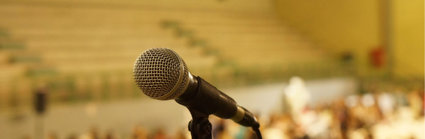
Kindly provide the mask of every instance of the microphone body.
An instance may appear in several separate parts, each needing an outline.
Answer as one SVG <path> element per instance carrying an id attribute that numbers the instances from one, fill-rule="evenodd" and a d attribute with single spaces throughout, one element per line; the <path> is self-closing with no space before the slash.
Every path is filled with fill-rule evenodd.
<path id="1" fill-rule="evenodd" d="M 175 98 L 176 102 L 189 108 L 190 109 L 194 109 L 198 111 L 208 115 L 213 114 L 221 118 L 227 119 L 231 119 L 237 123 L 244 126 L 254 127 L 258 128 L 259 125 L 253 114 L 244 108 L 237 105 L 236 101 L 200 77 L 195 77 L 194 80 L 190 81 L 187 89 L 181 96 L 176 99 Z"/>

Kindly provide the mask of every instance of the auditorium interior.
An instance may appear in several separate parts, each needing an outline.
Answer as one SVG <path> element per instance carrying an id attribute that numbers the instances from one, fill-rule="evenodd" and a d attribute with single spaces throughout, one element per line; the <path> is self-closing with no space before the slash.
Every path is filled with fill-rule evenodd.
<path id="1" fill-rule="evenodd" d="M 169 48 L 179 54 L 192 74 L 203 78 L 256 115 L 264 139 L 408 139 L 425 139 L 424 102 L 424 0 L 152 0 L 0 0 L 0 139 L 191 139 L 191 134 L 187 127 L 192 117 L 187 109 L 173 100 L 154 100 L 142 93 L 135 83 L 133 72 L 136 59 L 145 51 L 152 48 Z M 213 139 L 250 139 L 256 137 L 251 129 L 237 124 L 233 121 L 212 115 L 208 118 L 212 124 Z"/>

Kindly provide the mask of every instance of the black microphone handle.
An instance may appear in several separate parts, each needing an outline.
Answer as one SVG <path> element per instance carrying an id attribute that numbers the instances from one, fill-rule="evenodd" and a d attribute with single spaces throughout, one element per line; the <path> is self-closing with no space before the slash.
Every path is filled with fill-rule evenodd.
<path id="1" fill-rule="evenodd" d="M 187 89 L 181 96 L 176 99 L 176 102 L 189 108 L 190 109 L 194 109 L 198 111 L 208 115 L 213 114 L 221 118 L 227 119 L 231 119 L 236 122 L 244 126 L 248 126 L 258 128 L 259 124 L 252 113 L 242 107 L 237 105 L 236 101 L 200 77 L 195 76 L 195 78 L 190 81 Z"/>
<path id="2" fill-rule="evenodd" d="M 223 93 L 215 87 L 204 80 L 200 77 L 195 76 L 194 80 L 190 82 L 188 87 L 186 91 L 181 96 L 176 99 L 176 102 L 189 108 L 194 109 L 205 114 L 213 114 L 221 118 L 227 119 L 231 118 L 236 114 L 237 110 L 237 105 L 235 101 L 230 97 Z"/>

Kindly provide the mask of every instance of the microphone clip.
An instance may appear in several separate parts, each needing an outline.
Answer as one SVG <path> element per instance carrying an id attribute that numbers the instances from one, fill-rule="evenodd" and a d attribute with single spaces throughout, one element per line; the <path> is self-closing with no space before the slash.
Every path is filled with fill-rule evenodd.
<path id="1" fill-rule="evenodd" d="M 209 114 L 207 114 L 200 112 L 195 109 L 188 107 L 189 110 L 191 114 L 192 118 L 188 125 L 188 128 L 191 133 L 192 139 L 212 139 L 212 126 L 208 119 Z"/>

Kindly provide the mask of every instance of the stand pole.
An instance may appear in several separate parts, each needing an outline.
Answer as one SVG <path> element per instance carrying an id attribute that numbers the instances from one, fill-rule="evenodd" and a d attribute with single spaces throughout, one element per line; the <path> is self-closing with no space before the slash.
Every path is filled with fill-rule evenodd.
<path id="1" fill-rule="evenodd" d="M 192 139 L 212 139 L 212 133 L 211 135 L 212 127 L 212 126 L 208 119 L 208 114 L 201 113 L 201 112 L 188 108 L 192 116 L 192 120 L 190 121 L 188 126 L 189 130 L 191 133 Z"/>

